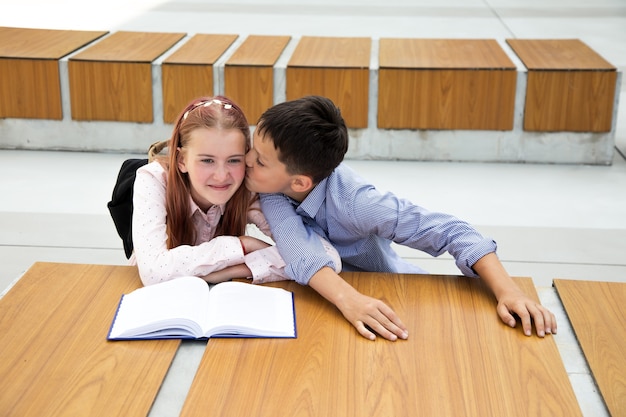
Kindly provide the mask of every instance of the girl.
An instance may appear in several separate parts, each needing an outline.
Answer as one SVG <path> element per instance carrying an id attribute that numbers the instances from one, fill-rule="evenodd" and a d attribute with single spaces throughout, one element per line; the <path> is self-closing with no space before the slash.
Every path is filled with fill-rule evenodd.
<path id="1" fill-rule="evenodd" d="M 169 156 L 159 156 L 152 162 L 138 169 L 134 186 L 132 229 L 134 253 L 129 262 L 137 264 L 142 282 L 147 285 L 186 275 L 202 277 L 208 282 L 215 283 L 238 277 L 252 277 L 255 283 L 288 279 L 283 270 L 285 264 L 275 248 L 262 240 L 244 235 L 248 223 L 254 224 L 265 234 L 270 235 L 269 227 L 259 207 L 258 197 L 242 186 L 245 176 L 245 155 L 252 145 L 248 121 L 239 107 L 226 97 L 218 96 L 193 100 L 180 114 L 168 144 Z"/>

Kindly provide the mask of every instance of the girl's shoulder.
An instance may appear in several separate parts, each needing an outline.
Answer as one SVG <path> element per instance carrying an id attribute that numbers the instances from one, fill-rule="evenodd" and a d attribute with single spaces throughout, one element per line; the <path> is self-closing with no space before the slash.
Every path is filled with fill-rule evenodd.
<path id="1" fill-rule="evenodd" d="M 152 173 L 159 173 L 166 172 L 166 170 L 162 163 L 158 161 L 152 161 L 141 167 L 140 170 L 141 170 Z"/>
<path id="2" fill-rule="evenodd" d="M 166 180 L 167 176 L 167 172 L 165 168 L 161 162 L 157 161 L 153 161 L 148 163 L 137 170 L 137 174 L 140 175 L 154 177 L 158 179 L 162 182 Z"/>
<path id="3" fill-rule="evenodd" d="M 161 163 L 157 161 L 152 161 L 137 170 L 134 189 L 136 190 L 141 189 L 148 192 L 156 192 L 154 191 L 164 192 L 167 186 L 167 170 L 163 167 Z"/>

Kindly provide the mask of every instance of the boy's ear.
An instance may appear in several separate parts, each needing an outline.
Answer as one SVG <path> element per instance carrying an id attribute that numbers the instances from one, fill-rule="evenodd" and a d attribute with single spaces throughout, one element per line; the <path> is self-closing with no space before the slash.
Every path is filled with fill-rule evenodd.
<path id="1" fill-rule="evenodd" d="M 304 175 L 294 175 L 291 182 L 291 187 L 294 192 L 299 193 L 305 193 L 309 191 L 314 187 L 314 183 L 311 177 Z"/>

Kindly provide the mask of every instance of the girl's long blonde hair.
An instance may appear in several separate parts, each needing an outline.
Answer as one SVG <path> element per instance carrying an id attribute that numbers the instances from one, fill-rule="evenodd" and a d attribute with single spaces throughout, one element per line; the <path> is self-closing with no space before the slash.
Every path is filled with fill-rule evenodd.
<path id="1" fill-rule="evenodd" d="M 249 124 L 243 112 L 232 100 L 222 96 L 202 97 L 194 100 L 185 107 L 178 117 L 168 145 L 169 151 L 169 158 L 165 164 L 167 171 L 166 204 L 167 215 L 166 222 L 168 240 L 167 245 L 169 249 L 182 245 L 195 245 L 196 233 L 190 217 L 190 201 L 191 187 L 187 173 L 180 172 L 178 165 L 179 149 L 187 146 L 192 131 L 199 128 L 239 129 L 245 137 L 245 152 L 249 152 L 251 145 L 251 138 Z M 224 213 L 217 227 L 215 236 L 226 235 L 239 236 L 244 234 L 247 222 L 247 214 L 251 200 L 251 194 L 242 184 L 225 206 Z"/>

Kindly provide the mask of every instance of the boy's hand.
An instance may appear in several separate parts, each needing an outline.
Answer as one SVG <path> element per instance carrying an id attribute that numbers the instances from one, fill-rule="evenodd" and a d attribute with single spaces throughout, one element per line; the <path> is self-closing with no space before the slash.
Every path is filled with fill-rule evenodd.
<path id="1" fill-rule="evenodd" d="M 344 316 L 357 330 L 364 337 L 371 340 L 376 340 L 376 333 L 388 340 L 393 341 L 408 338 L 408 331 L 395 312 L 382 301 L 365 295 L 353 289 L 353 293 L 346 296 L 341 303 L 337 305 Z"/>
<path id="2" fill-rule="evenodd" d="M 371 340 L 376 340 L 375 332 L 386 339 L 391 341 L 408 338 L 408 330 L 392 309 L 380 300 L 362 294 L 344 280 L 330 268 L 326 267 L 316 273 L 309 282 L 309 286 L 337 307 L 343 315 L 357 330 L 362 336 Z"/>
<path id="3" fill-rule="evenodd" d="M 235 278 L 247 278 L 253 276 L 250 270 L 246 264 L 241 264 L 232 266 L 216 271 L 214 271 L 200 278 L 204 279 L 207 283 L 214 284 L 229 281 Z"/>
<path id="4" fill-rule="evenodd" d="M 497 311 L 502 321 L 512 327 L 516 327 L 516 320 L 512 313 L 516 314 L 520 318 L 525 335 L 530 336 L 532 333 L 532 322 L 534 322 L 536 332 L 539 337 L 543 337 L 547 334 L 557 334 L 557 327 L 555 315 L 540 304 L 531 299 L 519 290 L 512 290 L 502 294 L 498 300 Z"/>
<path id="5" fill-rule="evenodd" d="M 512 327 L 516 325 L 515 313 L 521 319 L 523 331 L 529 337 L 532 333 L 532 321 L 534 321 L 537 334 L 541 338 L 548 334 L 556 334 L 557 330 L 556 318 L 550 311 L 526 295 L 512 279 L 503 267 L 495 253 L 489 253 L 474 263 L 473 268 L 493 292 L 498 302 L 497 311 L 502 321 Z"/>
<path id="6" fill-rule="evenodd" d="M 244 255 L 258 250 L 267 248 L 271 245 L 261 240 L 251 236 L 243 235 L 245 236 L 238 236 L 242 244 L 242 248 L 244 248 Z"/>

